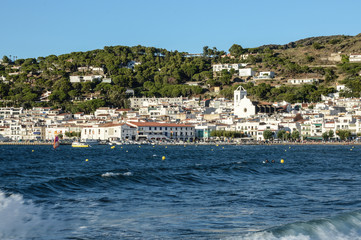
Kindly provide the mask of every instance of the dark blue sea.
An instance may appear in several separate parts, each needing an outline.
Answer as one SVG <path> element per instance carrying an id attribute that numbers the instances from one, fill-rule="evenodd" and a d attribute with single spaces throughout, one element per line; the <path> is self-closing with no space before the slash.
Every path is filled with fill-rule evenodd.
<path id="1" fill-rule="evenodd" d="M 180 146 L 122 145 L 112 149 L 107 144 L 86 148 L 73 148 L 61 145 L 56 151 L 50 146 L 0 146 L 0 239 L 33 239 L 48 240 L 57 239 L 219 239 L 292 239 L 314 239 L 318 240 L 341 239 L 361 239 L 361 146 L 214 146 Z"/>

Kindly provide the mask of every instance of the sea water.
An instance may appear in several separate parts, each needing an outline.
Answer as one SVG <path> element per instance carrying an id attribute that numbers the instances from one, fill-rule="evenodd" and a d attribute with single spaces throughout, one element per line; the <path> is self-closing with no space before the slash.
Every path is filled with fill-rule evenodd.
<path id="1" fill-rule="evenodd" d="M 0 239 L 252 239 L 318 239 L 361 239 L 361 146 L 344 145 L 334 146 L 198 146 L 194 145 L 178 146 L 125 145 L 112 148 L 106 145 L 87 148 L 73 148 L 64 145 L 55 150 L 50 146 L 0 146 Z"/>

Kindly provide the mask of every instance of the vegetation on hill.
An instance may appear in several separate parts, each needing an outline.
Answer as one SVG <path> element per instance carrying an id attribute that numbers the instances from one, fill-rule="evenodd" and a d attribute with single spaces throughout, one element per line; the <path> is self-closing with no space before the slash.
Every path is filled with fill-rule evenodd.
<path id="1" fill-rule="evenodd" d="M 229 48 L 230 56 L 224 56 L 226 52 L 205 46 L 200 56 L 192 55 L 187 53 L 151 47 L 137 46 L 132 47 L 122 46 L 106 47 L 96 50 L 84 52 L 75 52 L 58 56 L 52 55 L 44 57 L 11 60 L 11 56 L 4 56 L 0 65 L 0 76 L 4 76 L 9 82 L 0 81 L 0 97 L 2 106 L 22 106 L 27 108 L 34 106 L 48 106 L 59 107 L 72 112 L 84 111 L 91 112 L 96 108 L 104 106 L 127 107 L 129 95 L 126 89 L 134 89 L 134 96 L 176 97 L 181 96 L 204 95 L 215 96 L 209 91 L 213 87 L 219 86 L 223 89 L 219 96 L 232 98 L 234 89 L 239 85 L 235 70 L 228 71 L 224 70 L 214 75 L 211 64 L 222 63 L 237 63 L 244 62 L 257 71 L 275 71 L 277 78 L 270 81 L 256 84 L 248 81 L 242 83 L 252 97 L 258 100 L 273 101 L 304 102 L 318 102 L 322 96 L 335 91 L 334 87 L 337 82 L 344 83 L 349 89 L 341 95 L 348 97 L 361 97 L 361 79 L 359 75 L 361 70 L 361 64 L 349 63 L 348 56 L 351 53 L 361 52 L 361 35 L 353 36 L 339 36 L 320 37 L 304 39 L 284 45 L 268 45 L 255 48 L 244 48 L 236 43 Z M 105 83 L 98 80 L 76 83 L 70 83 L 70 76 L 100 75 L 112 79 L 112 83 Z M 285 81 L 289 78 L 318 78 L 324 81 L 320 84 L 295 86 L 286 85 Z M 48 102 L 39 102 L 40 96 L 47 91 L 52 91 Z M 334 62 L 327 59 L 333 52 L 340 55 L 342 61 Z M 97 67 L 103 69 L 94 71 Z M 190 82 L 198 84 L 185 84 Z"/>

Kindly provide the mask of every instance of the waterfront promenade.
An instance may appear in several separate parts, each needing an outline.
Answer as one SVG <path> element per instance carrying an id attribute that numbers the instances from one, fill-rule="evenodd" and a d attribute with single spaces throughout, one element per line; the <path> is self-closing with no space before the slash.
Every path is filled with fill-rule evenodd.
<path id="1" fill-rule="evenodd" d="M 315 142 L 310 141 L 298 142 L 266 142 L 258 141 L 236 142 L 228 142 L 217 141 L 213 142 L 162 142 L 154 143 L 136 142 L 120 144 L 121 145 L 177 145 L 361 145 L 361 142 L 319 142 L 315 141 Z M 53 145 L 53 142 L 0 142 L 0 146 L 3 145 Z M 68 142 L 64 143 L 64 142 L 59 145 L 72 145 Z M 103 145 L 109 145 L 107 144 L 100 144 Z"/>

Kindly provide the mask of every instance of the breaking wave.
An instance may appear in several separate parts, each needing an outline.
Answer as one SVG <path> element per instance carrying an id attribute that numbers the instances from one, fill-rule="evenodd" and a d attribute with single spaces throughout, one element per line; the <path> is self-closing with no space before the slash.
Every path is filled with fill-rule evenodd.
<path id="1" fill-rule="evenodd" d="M 42 239 L 49 238 L 50 232 L 53 237 L 56 224 L 49 216 L 45 216 L 42 208 L 36 206 L 30 201 L 25 201 L 20 194 L 6 194 L 0 191 L 0 239 Z"/>
<path id="2" fill-rule="evenodd" d="M 300 240 L 361 240 L 361 212 L 353 212 L 336 216 L 336 217 L 324 219 L 314 220 L 307 222 L 302 222 L 294 223 L 254 233 L 249 233 L 245 235 L 236 237 L 226 238 L 229 240 Z"/>

